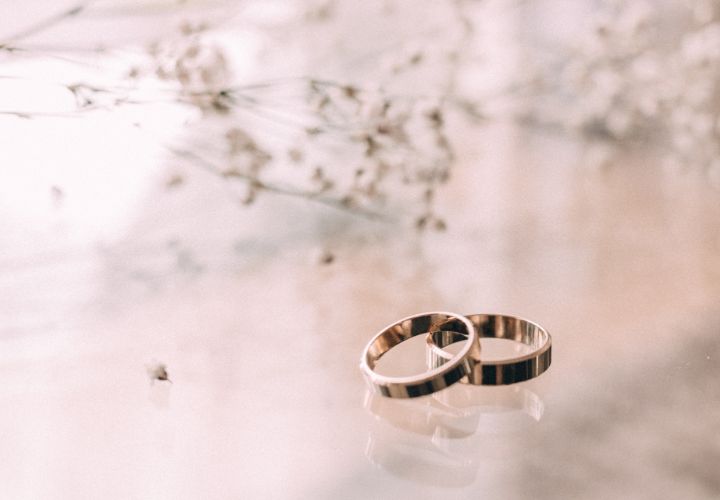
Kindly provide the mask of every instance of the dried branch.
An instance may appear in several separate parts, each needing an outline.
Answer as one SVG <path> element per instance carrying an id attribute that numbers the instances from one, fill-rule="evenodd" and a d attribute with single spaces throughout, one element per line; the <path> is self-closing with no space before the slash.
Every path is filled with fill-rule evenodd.
<path id="1" fill-rule="evenodd" d="M 18 48 L 8 46 L 13 43 L 39 33 L 68 19 L 79 15 L 91 5 L 95 0 L 87 0 L 77 4 L 70 8 L 53 15 L 8 37 L 4 43 L 0 44 L 0 50 L 18 50 Z"/>
<path id="2" fill-rule="evenodd" d="M 387 184 L 390 176 L 408 188 L 402 189 L 421 196 L 422 214 L 416 221 L 417 228 L 432 227 L 443 230 L 445 223 L 434 213 L 435 190 L 448 179 L 455 155 L 445 128 L 445 107 L 451 104 L 476 117 L 483 116 L 479 104 L 455 95 L 455 81 L 460 65 L 457 47 L 446 87 L 436 96 L 392 94 L 351 83 L 301 76 L 233 86 L 226 49 L 205 36 L 207 25 L 184 23 L 177 35 L 153 44 L 148 51 L 148 62 L 128 69 L 130 79 L 152 78 L 169 84 L 154 90 L 160 97 L 148 101 L 145 89 L 114 84 L 107 86 L 83 82 L 59 83 L 74 96 L 76 107 L 73 114 L 123 105 L 169 102 L 196 107 L 205 115 L 223 115 L 222 120 L 232 119 L 233 149 L 228 155 L 229 168 L 222 168 L 192 151 L 167 148 L 221 179 L 242 181 L 249 191 L 243 203 L 251 203 L 258 192 L 263 191 L 305 199 L 351 213 L 379 219 L 380 214 L 367 208 L 380 206 L 399 190 Z M 321 137 L 344 144 L 342 162 L 329 160 L 321 154 L 319 160 L 298 150 L 292 143 L 283 152 L 272 154 L 241 129 L 247 125 L 234 114 L 236 109 L 291 129 L 298 141 Z M 290 158 L 291 166 L 307 176 L 299 181 L 299 187 L 270 183 L 261 179 L 260 170 L 270 166 L 272 158 Z M 8 41 L 22 39 L 82 13 L 90 4 L 89 0 L 20 32 Z M 265 94 L 286 85 L 299 84 L 303 92 L 299 107 L 294 108 Z M 466 44 L 475 32 L 471 19 L 464 11 L 464 1 L 456 0 L 462 45 Z M 423 54 L 406 54 L 403 72 L 425 62 Z M 35 113 L 7 110 L 4 114 L 23 118 L 64 115 Z M 180 186 L 183 179 L 174 178 L 168 186 Z M 327 165 L 343 165 L 332 169 Z"/>
<path id="3" fill-rule="evenodd" d="M 387 220 L 387 217 L 382 214 L 362 208 L 349 206 L 341 200 L 324 196 L 313 191 L 305 191 L 290 187 L 274 184 L 259 180 L 257 177 L 236 171 L 229 175 L 212 162 L 192 151 L 166 146 L 167 150 L 178 157 L 191 160 L 191 164 L 196 166 L 218 178 L 225 179 L 231 178 L 244 181 L 253 189 L 261 190 L 280 195 L 305 199 L 329 207 L 373 220 Z"/>

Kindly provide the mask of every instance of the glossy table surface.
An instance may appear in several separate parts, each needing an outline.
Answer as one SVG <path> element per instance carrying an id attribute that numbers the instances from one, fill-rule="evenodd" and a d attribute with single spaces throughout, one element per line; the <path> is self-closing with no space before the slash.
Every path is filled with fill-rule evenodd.
<path id="1" fill-rule="evenodd" d="M 418 232 L 400 216 L 373 221 L 301 200 L 263 195 L 250 207 L 240 207 L 215 179 L 196 175 L 179 189 L 166 189 L 166 178 L 175 171 L 175 162 L 121 112 L 122 121 L 102 114 L 78 120 L 23 120 L 4 116 L 0 122 L 0 395 L 0 496 L 7 499 L 466 498 L 508 499 L 719 498 L 720 489 L 720 191 L 699 168 L 668 170 L 653 147 L 620 154 L 611 165 L 596 169 L 587 161 L 586 144 L 566 135 L 521 126 L 504 119 L 476 126 L 457 119 L 451 130 L 458 157 L 450 182 L 438 192 L 438 209 L 447 221 L 447 231 Z M 545 374 L 530 382 L 504 387 L 455 386 L 432 397 L 398 401 L 369 396 L 358 368 L 361 350 L 370 337 L 394 319 L 429 310 L 513 313 L 539 322 L 553 335 L 553 364 Z M 411 344 L 400 354 L 415 357 L 404 369 L 421 369 L 423 352 Z M 171 381 L 151 381 L 147 369 L 164 363 Z M 327 265 L 318 257 L 328 250 L 336 258 Z"/>
<path id="2" fill-rule="evenodd" d="M 81 215 L 70 192 L 62 205 L 30 213 L 9 202 L 2 207 L 1 344 L 0 478 L 7 498 L 370 498 L 374 497 L 595 498 L 713 498 L 720 492 L 720 394 L 717 382 L 720 353 L 720 209 L 717 190 L 695 172 L 668 172 L 637 158 L 604 170 L 584 169 L 573 145 L 560 138 L 497 125 L 474 131 L 455 177 L 443 191 L 442 205 L 449 223 L 447 232 L 422 234 L 393 222 L 371 222 L 297 201 L 267 198 L 255 207 L 241 209 L 198 181 L 171 195 L 149 181 L 140 191 L 126 185 L 135 198 L 104 218 L 116 221 L 110 244 L 84 244 L 82 229 L 98 232 L 93 214 Z M 369 398 L 357 366 L 361 349 L 374 332 L 397 317 L 432 309 L 469 312 L 498 311 L 523 315 L 542 323 L 554 336 L 553 364 L 547 373 L 531 382 L 499 388 L 456 386 L 433 397 L 406 402 Z M 171 382 L 150 382 L 145 369 L 154 362 L 166 363 Z M 329 266 L 317 263 L 320 248 L 330 248 L 337 258 Z M 472 144 L 492 144 L 480 157 Z"/>

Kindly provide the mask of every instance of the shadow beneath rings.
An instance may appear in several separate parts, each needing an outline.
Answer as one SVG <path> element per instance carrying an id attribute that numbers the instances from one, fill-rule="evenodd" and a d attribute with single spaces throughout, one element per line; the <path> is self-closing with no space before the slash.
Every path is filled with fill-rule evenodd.
<path id="1" fill-rule="evenodd" d="M 463 384 L 456 384 L 450 388 L 430 396 L 414 399 L 391 399 L 366 391 L 365 409 L 374 416 L 370 429 L 365 454 L 370 462 L 399 477 L 435 486 L 458 487 L 469 485 L 475 480 L 480 463 L 488 459 L 503 459 L 514 455 L 516 437 L 537 425 L 545 410 L 544 402 L 536 393 L 519 386 L 479 387 Z"/>

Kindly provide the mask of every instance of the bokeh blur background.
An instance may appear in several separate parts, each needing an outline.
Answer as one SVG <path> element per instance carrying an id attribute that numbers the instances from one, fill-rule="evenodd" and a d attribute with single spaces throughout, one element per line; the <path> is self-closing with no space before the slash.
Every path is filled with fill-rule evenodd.
<path id="1" fill-rule="evenodd" d="M 194 1 L 115 0 L 6 2 L 0 2 L 0 320 L 0 497 L 9 499 L 70 498 L 166 499 L 285 498 L 719 498 L 720 487 L 720 1 L 411 0 Z M 366 394 L 357 365 L 363 345 L 377 330 L 399 317 L 427 310 L 516 313 L 545 325 L 554 337 L 553 367 L 540 378 L 514 387 L 456 387 L 420 401 L 383 401 Z M 413 361 L 402 369 L 423 370 L 421 343 L 398 351 Z"/>

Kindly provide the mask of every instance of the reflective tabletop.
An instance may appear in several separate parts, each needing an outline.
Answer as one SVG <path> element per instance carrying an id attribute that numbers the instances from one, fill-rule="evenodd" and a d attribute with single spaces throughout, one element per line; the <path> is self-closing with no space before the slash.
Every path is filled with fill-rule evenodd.
<path id="1" fill-rule="evenodd" d="M 456 157 L 449 179 L 435 191 L 435 209 L 445 223 L 418 231 L 412 219 L 417 202 L 399 198 L 377 218 L 283 193 L 263 193 L 247 207 L 228 194 L 223 180 L 185 169 L 160 143 L 192 144 L 212 122 L 182 128 L 187 115 L 166 110 L 164 115 L 124 108 L 74 119 L 0 117 L 0 497 L 11 499 L 363 499 L 372 498 L 603 499 L 720 498 L 720 190 L 701 168 L 668 168 L 657 143 L 641 141 L 599 166 L 588 160 L 596 146 L 577 136 L 504 118 L 476 122 L 456 113 L 446 123 Z M 459 383 L 432 396 L 394 401 L 369 393 L 358 366 L 363 347 L 380 329 L 399 318 L 427 311 L 511 314 L 534 320 L 552 334 L 552 366 L 539 377 L 519 384 L 486 388 Z M 414 373 L 425 369 L 424 338 L 398 349 L 394 369 Z M 317 68 L 297 54 L 314 55 L 328 44 L 307 35 L 288 59 L 309 71 Z M 261 69 L 240 67 L 241 78 L 267 78 Z M 4 107 L 16 98 L 0 95 Z M 21 71 L 23 61 L 5 67 Z M 236 51 L 256 47 L 237 43 Z M 497 22 L 497 30 L 516 28 Z"/>

